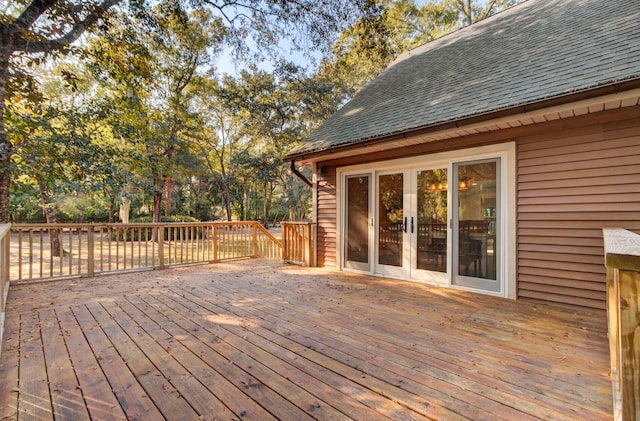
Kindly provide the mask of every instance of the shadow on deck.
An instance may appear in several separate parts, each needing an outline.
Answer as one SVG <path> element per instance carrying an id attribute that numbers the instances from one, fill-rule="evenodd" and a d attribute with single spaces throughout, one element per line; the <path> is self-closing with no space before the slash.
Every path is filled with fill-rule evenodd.
<path id="1" fill-rule="evenodd" d="M 284 420 L 323 419 L 490 419 L 523 420 L 612 419 L 611 386 L 605 313 L 576 312 L 401 281 L 283 265 L 263 260 L 247 260 L 221 264 L 16 286 L 10 290 L 0 368 L 0 418 L 77 420 L 90 419 L 280 419 Z"/>

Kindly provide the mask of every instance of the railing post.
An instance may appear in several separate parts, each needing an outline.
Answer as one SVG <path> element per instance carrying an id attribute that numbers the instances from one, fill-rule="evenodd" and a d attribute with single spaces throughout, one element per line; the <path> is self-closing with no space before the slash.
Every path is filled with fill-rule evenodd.
<path id="1" fill-rule="evenodd" d="M 0 226 L 0 307 L 0 353 L 2 349 L 2 340 L 4 333 L 4 326 L 6 299 L 8 295 L 9 284 L 10 250 L 11 224 L 5 224 Z"/>
<path id="2" fill-rule="evenodd" d="M 607 269 L 607 309 L 609 325 L 609 333 L 614 416 L 614 420 L 640 420 L 640 236 L 625 230 L 624 229 L 603 229 L 605 250 L 605 262 Z"/>
<path id="3" fill-rule="evenodd" d="M 288 251 L 290 246 L 290 242 L 288 236 L 288 231 L 289 227 L 286 222 L 282 222 L 282 258 L 285 263 L 288 259 L 289 261 L 289 255 Z"/>
<path id="4" fill-rule="evenodd" d="M 95 273 L 95 265 L 94 246 L 95 248 L 94 239 L 94 226 L 90 224 L 87 228 L 88 236 L 88 242 L 87 249 L 88 247 L 87 256 L 87 276 L 90 278 L 94 277 Z"/>
<path id="5" fill-rule="evenodd" d="M 312 266 L 312 258 L 311 254 L 312 250 L 311 224 L 309 223 L 304 225 L 304 242 L 305 240 L 304 260 L 307 267 Z"/>
<path id="6" fill-rule="evenodd" d="M 3 239 L 2 246 L 2 257 L 3 261 L 2 274 L 1 273 L 3 283 L 10 281 L 10 257 L 11 235 L 11 229 L 9 228 Z"/>
<path id="7" fill-rule="evenodd" d="M 162 225 L 156 228 L 156 237 L 158 245 L 158 264 L 160 270 L 165 269 L 164 250 L 164 241 L 165 227 Z"/>
<path id="8" fill-rule="evenodd" d="M 213 224 L 212 234 L 213 238 L 212 239 L 212 244 L 213 250 L 212 261 L 213 263 L 217 263 L 219 261 L 218 256 L 218 234 L 217 225 Z"/>
<path id="9" fill-rule="evenodd" d="M 252 224 L 253 234 L 253 256 L 254 258 L 258 257 L 258 248 L 257 233 L 258 229 L 257 226 L 257 222 L 253 222 Z"/>

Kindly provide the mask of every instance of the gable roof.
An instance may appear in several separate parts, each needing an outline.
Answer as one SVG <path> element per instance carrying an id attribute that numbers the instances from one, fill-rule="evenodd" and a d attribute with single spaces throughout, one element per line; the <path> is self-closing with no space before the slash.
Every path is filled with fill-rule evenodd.
<path id="1" fill-rule="evenodd" d="M 285 160 L 304 159 L 305 155 L 322 153 L 373 140 L 517 108 L 625 82 L 640 80 L 640 0 L 529 0 L 508 10 L 419 47 L 402 55 L 375 79 L 365 86 L 345 105 L 287 154 Z"/>

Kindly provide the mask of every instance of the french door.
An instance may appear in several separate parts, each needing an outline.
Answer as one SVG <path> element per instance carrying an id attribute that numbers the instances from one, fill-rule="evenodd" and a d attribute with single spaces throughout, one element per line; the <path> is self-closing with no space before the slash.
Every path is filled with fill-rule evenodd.
<path id="1" fill-rule="evenodd" d="M 451 161 L 441 164 L 349 175 L 344 178 L 345 193 L 344 234 L 344 267 L 384 275 L 445 285 L 452 285 L 495 293 L 502 292 L 500 277 L 500 229 L 502 222 L 500 199 L 500 158 L 459 162 Z"/>
<path id="2" fill-rule="evenodd" d="M 452 230 L 453 262 L 452 285 L 493 292 L 502 292 L 498 269 L 501 249 L 500 234 L 502 223 L 500 200 L 501 181 L 499 159 L 485 160 L 453 164 L 453 183 L 457 186 L 453 201 Z"/>
<path id="3" fill-rule="evenodd" d="M 408 206 L 410 202 L 408 184 L 408 178 L 405 171 L 387 173 L 381 172 L 376 174 L 376 235 L 376 272 L 391 276 L 408 277 L 410 273 L 408 264 L 410 260 L 411 253 L 409 239 L 409 223 L 407 214 Z"/>
<path id="4" fill-rule="evenodd" d="M 369 271 L 371 266 L 370 264 L 373 251 L 371 245 L 370 221 L 372 223 L 371 194 L 372 185 L 371 180 L 371 174 L 360 174 L 345 177 L 345 195 L 346 200 L 344 228 L 344 255 L 345 267 L 362 271 Z"/>

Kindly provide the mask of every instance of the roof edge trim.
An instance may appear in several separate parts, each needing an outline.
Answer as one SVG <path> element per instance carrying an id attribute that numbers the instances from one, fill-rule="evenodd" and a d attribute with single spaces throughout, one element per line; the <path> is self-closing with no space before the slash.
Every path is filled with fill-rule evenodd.
<path id="1" fill-rule="evenodd" d="M 359 139 L 345 144 L 318 150 L 314 150 L 288 155 L 283 158 L 284 162 L 297 161 L 306 161 L 335 153 L 382 143 L 390 142 L 401 139 L 444 131 L 463 128 L 470 128 L 474 126 L 499 123 L 503 120 L 508 120 L 519 115 L 524 115 L 531 117 L 556 111 L 563 111 L 568 109 L 587 106 L 596 102 L 608 102 L 608 96 L 611 101 L 633 96 L 640 95 L 640 77 L 618 83 L 602 86 L 597 88 L 554 97 L 505 109 L 434 124 L 432 125 L 408 130 L 403 132 L 386 134 L 381 136 Z"/>

